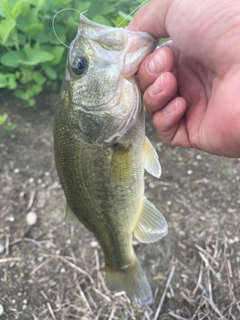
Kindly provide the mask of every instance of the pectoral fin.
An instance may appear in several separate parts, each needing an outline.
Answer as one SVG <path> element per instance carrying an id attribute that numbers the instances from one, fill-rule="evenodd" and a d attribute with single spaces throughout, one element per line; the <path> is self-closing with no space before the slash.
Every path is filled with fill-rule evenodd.
<path id="1" fill-rule="evenodd" d="M 161 176 L 161 167 L 159 162 L 157 153 L 151 143 L 147 137 L 145 137 L 143 148 L 144 156 L 144 166 L 147 171 L 152 175 L 158 178 Z"/>
<path id="2" fill-rule="evenodd" d="M 67 204 L 65 219 L 67 222 L 79 222 L 78 218 L 76 216 Z"/>
<path id="3" fill-rule="evenodd" d="M 144 198 L 143 207 L 142 213 L 137 225 L 134 230 L 134 233 L 136 237 L 139 241 L 147 243 L 156 241 L 160 239 L 166 235 L 168 231 L 168 228 L 167 223 L 164 217 L 151 202 L 146 199 L 148 198 Z"/>

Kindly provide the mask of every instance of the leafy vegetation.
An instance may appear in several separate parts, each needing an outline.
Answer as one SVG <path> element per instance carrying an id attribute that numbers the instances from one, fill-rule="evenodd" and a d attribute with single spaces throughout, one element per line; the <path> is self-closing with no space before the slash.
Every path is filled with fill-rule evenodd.
<path id="1" fill-rule="evenodd" d="M 128 24 L 129 17 L 126 16 L 144 1 L 142 0 L 131 1 L 127 0 L 104 0 L 92 1 L 84 0 L 80 1 L 76 0 L 0 0 L 0 89 L 5 88 L 10 90 L 14 90 L 14 95 L 28 102 L 29 106 L 35 106 L 35 98 L 46 86 L 50 86 L 52 90 L 56 90 L 59 80 L 62 80 L 66 58 L 66 54 L 65 48 L 54 35 L 52 27 L 52 20 L 55 13 L 64 8 L 73 8 L 83 12 L 87 10 L 86 16 L 96 22 L 108 25 L 117 26 L 120 24 L 124 27 Z M 77 32 L 79 13 L 71 10 L 67 10 L 60 13 L 55 20 L 55 30 L 61 41 L 69 45 Z"/>

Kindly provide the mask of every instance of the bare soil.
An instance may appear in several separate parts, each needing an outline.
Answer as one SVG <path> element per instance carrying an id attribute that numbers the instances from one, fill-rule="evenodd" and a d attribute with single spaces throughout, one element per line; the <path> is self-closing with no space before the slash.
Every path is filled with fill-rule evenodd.
<path id="1" fill-rule="evenodd" d="M 56 172 L 54 163 L 52 130 L 54 111 L 57 95 L 46 94 L 39 98 L 37 108 L 30 108 L 7 95 L 2 95 L 0 101 L 0 114 L 8 112 L 10 121 L 17 124 L 14 135 L 0 128 L 0 319 L 47 320 L 68 320 L 72 319 L 93 320 L 134 319 L 138 320 L 195 319 L 240 319 L 240 195 L 240 159 L 229 159 L 208 155 L 195 150 L 169 147 L 161 143 L 148 118 L 146 125 L 146 132 L 159 154 L 163 172 L 160 181 L 146 174 L 146 195 L 161 211 L 168 221 L 169 233 L 164 239 L 152 244 L 142 244 L 134 240 L 135 250 L 148 276 L 154 295 L 154 303 L 147 307 L 143 307 L 133 304 L 123 292 L 112 294 L 107 290 L 104 280 L 105 276 L 102 251 L 91 233 L 80 224 L 71 224 L 64 222 L 65 208 L 65 201 Z M 31 226 L 26 222 L 26 214 L 33 211 L 37 216 L 37 223 Z"/>

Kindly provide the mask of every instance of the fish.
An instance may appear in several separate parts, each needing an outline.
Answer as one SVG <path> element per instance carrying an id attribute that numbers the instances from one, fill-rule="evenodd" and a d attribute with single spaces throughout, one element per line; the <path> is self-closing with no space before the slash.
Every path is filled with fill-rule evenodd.
<path id="1" fill-rule="evenodd" d="M 131 31 L 124 28 L 116 28 L 98 24 L 81 15 L 76 36 L 70 45 L 65 74 L 56 108 L 54 124 L 54 150 L 56 167 L 62 188 L 65 194 L 67 206 L 66 213 L 66 221 L 80 221 L 87 229 L 93 233 L 102 248 L 104 255 L 107 287 L 112 291 L 120 291 L 124 290 L 132 301 L 141 305 L 146 305 L 152 303 L 152 291 L 146 276 L 135 254 L 132 243 L 133 235 L 140 241 L 146 243 L 157 241 L 166 235 L 169 230 L 165 219 L 158 209 L 144 195 L 144 169 L 154 176 L 160 178 L 161 169 L 157 153 L 145 134 L 145 118 L 142 97 L 136 74 L 139 66 L 145 57 L 153 51 L 157 43 L 157 39 L 148 33 Z"/>

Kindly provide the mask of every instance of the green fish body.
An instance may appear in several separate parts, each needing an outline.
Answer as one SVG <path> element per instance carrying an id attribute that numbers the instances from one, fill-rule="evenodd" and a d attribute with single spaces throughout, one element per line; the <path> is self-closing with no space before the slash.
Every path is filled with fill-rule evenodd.
<path id="1" fill-rule="evenodd" d="M 78 32 L 70 47 L 65 76 L 56 110 L 54 130 L 54 141 L 56 168 L 67 200 L 67 209 L 66 218 L 70 220 L 76 218 L 82 222 L 95 236 L 99 242 L 104 252 L 107 284 L 110 290 L 125 290 L 132 300 L 140 304 L 149 304 L 152 300 L 151 288 L 143 271 L 135 255 L 132 245 L 133 232 L 141 242 L 153 242 L 167 234 L 167 224 L 161 213 L 144 197 L 144 168 L 159 178 L 161 171 L 156 152 L 145 135 L 144 113 L 141 95 L 135 74 L 140 63 L 155 48 L 156 40 L 150 34 L 103 26 L 92 22 L 81 15 Z"/>

